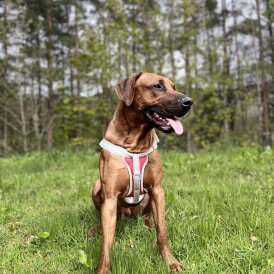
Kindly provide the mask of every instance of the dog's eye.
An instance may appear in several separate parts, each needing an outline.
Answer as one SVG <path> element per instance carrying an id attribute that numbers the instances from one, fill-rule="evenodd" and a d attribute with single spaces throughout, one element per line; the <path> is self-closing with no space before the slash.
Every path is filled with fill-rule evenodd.
<path id="1" fill-rule="evenodd" d="M 156 84 L 152 86 L 154 87 L 153 88 L 157 90 L 163 89 L 163 86 L 160 84 Z"/>

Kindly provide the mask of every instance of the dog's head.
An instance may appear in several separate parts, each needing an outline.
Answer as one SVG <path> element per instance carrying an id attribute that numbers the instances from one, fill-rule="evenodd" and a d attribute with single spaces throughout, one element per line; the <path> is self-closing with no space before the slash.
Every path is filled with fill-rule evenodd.
<path id="1" fill-rule="evenodd" d="M 175 86 L 168 78 L 158 75 L 150 73 L 140 73 L 132 73 L 128 78 L 118 83 L 115 88 L 116 92 L 119 97 L 127 106 L 140 113 L 140 119 L 142 119 L 152 127 L 154 127 L 166 133 L 169 133 L 174 131 L 178 134 L 183 134 L 183 127 L 181 123 L 177 118 L 185 115 L 190 110 L 192 103 L 192 99 L 185 95 L 176 91 L 175 90 Z"/>

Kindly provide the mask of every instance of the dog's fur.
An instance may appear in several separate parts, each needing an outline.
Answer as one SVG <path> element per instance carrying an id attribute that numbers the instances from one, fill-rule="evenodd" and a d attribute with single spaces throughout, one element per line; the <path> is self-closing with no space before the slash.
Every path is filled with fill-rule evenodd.
<path id="1" fill-rule="evenodd" d="M 110 250 L 113 242 L 117 217 L 130 217 L 138 214 L 142 214 L 147 225 L 151 227 L 154 225 L 150 219 L 150 212 L 152 211 L 157 234 L 157 242 L 162 256 L 165 262 L 174 272 L 182 272 L 182 266 L 178 260 L 173 256 L 168 243 L 165 222 L 165 200 L 164 193 L 161 183 L 163 175 L 161 159 L 157 150 L 149 154 L 149 160 L 144 172 L 144 187 L 147 191 L 143 200 L 139 203 L 135 205 L 129 205 L 121 198 L 127 195 L 129 184 L 129 174 L 121 159 L 122 158 L 102 149 L 100 160 L 100 178 L 95 184 L 92 191 L 92 199 L 96 207 L 101 213 L 101 224 L 95 227 L 89 228 L 88 234 L 91 235 L 102 230 L 102 243 L 100 257 L 100 261 L 97 274 L 107 273 L 110 265 Z M 155 127 L 165 132 L 172 132 L 173 128 L 161 127 L 150 118 L 151 111 L 155 112 L 165 117 L 178 116 L 182 116 L 189 110 L 192 103 L 191 99 L 187 97 L 183 94 L 175 91 L 175 86 L 169 79 L 152 73 L 134 73 L 127 79 L 117 84 L 115 88 L 117 94 L 121 100 L 120 101 L 105 134 L 105 138 L 112 143 L 122 147 L 133 153 L 139 153 L 148 150 L 153 144 L 155 140 Z M 181 102 L 186 98 L 190 99 L 190 104 L 185 105 Z"/>

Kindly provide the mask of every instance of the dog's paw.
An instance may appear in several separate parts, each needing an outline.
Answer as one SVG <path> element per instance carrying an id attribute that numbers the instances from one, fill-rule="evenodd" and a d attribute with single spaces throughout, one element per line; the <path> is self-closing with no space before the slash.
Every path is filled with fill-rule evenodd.
<path id="1" fill-rule="evenodd" d="M 181 273 L 183 271 L 183 267 L 181 263 L 176 260 L 170 264 L 169 265 L 170 268 L 173 273 Z"/>
<path id="2" fill-rule="evenodd" d="M 89 230 L 87 232 L 87 236 L 90 237 L 94 236 L 95 234 L 103 232 L 102 231 L 102 227 L 100 223 L 99 225 L 89 228 Z"/>
<path id="3" fill-rule="evenodd" d="M 175 257 L 171 256 L 166 260 L 166 262 L 170 269 L 173 273 L 181 273 L 183 271 L 183 267 L 182 265 Z"/>

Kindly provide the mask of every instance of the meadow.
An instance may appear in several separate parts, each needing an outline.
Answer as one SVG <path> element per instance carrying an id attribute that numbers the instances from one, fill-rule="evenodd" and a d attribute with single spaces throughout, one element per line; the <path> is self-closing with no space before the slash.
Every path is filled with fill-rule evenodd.
<path id="1" fill-rule="evenodd" d="M 274 223 L 273 212 L 274 160 L 274 149 L 258 147 L 241 148 L 227 147 L 192 153 L 169 152 L 161 151 L 165 174 L 163 184 L 166 196 L 166 220 L 170 243 L 175 255 L 184 265 L 185 273 L 274 273 L 274 240 L 273 233 Z M 101 234 L 88 239 L 86 233 L 88 228 L 99 223 L 101 217 L 90 202 L 90 188 L 98 177 L 98 164 L 99 154 L 93 150 L 60 152 L 56 150 L 50 152 L 32 153 L 0 160 L 0 273 L 95 273 L 98 264 Z M 156 242 L 155 231 L 145 227 L 142 217 L 118 222 L 111 257 L 111 274 L 156 274 L 169 273 L 160 256 Z"/>

